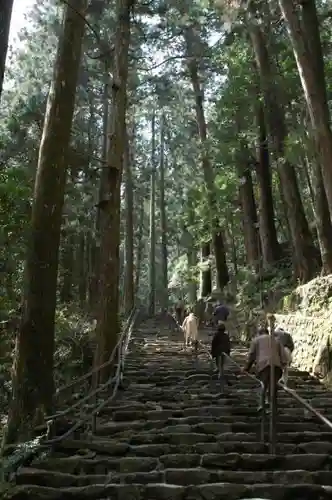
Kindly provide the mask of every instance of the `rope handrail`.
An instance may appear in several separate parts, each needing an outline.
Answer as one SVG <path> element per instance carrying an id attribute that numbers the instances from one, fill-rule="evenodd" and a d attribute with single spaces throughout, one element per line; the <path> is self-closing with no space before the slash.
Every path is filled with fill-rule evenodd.
<path id="1" fill-rule="evenodd" d="M 55 399 L 62 393 L 66 390 L 73 387 L 79 383 L 84 381 L 99 371 L 112 363 L 114 358 L 117 346 L 116 346 L 113 351 L 109 359 L 105 362 L 99 366 L 95 367 L 85 374 L 78 378 L 68 384 L 62 386 L 57 389 L 55 395 Z M 126 331 L 131 320 L 137 309 L 133 308 L 130 313 L 128 317 L 124 326 L 117 345 L 118 345 L 124 332 Z"/>
<path id="2" fill-rule="evenodd" d="M 279 380 L 278 385 L 278 386 L 282 388 L 283 390 L 289 394 L 303 406 L 319 419 L 320 421 L 332 430 L 332 422 L 318 411 L 314 407 L 298 394 L 295 390 L 290 388 L 286 386 L 281 382 Z"/>
<path id="3" fill-rule="evenodd" d="M 124 366 L 124 360 L 131 335 L 139 311 L 135 310 L 135 315 L 130 315 L 131 319 L 130 323 L 126 322 L 126 327 L 123 331 L 121 336 L 114 349 L 113 352 L 118 354 L 118 361 L 115 376 L 111 376 L 100 388 L 111 385 L 111 383 L 115 381 L 115 385 L 112 394 L 98 405 L 94 410 L 88 414 L 83 415 L 75 424 L 63 434 L 52 439 L 43 441 L 42 445 L 47 446 L 60 442 L 68 437 L 92 417 L 94 417 L 111 401 L 115 398 L 121 379 L 121 373 Z M 100 387 L 99 387 L 87 396 L 90 398 L 99 392 Z M 123 342 L 126 338 L 125 348 L 122 350 Z M 62 414 L 58 414 L 53 417 L 56 418 Z M 85 396 L 80 402 L 87 399 Z"/>

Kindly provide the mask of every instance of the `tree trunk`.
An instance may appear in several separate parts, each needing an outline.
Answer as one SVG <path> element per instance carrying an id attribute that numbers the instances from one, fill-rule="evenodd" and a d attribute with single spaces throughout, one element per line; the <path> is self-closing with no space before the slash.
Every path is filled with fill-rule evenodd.
<path id="1" fill-rule="evenodd" d="M 208 202 L 210 215 L 212 238 L 216 262 L 217 280 L 218 289 L 222 290 L 229 280 L 229 276 L 226 259 L 225 247 L 218 217 L 218 207 L 215 184 L 214 183 L 214 174 L 208 151 L 207 142 L 207 129 L 203 104 L 204 100 L 202 91 L 199 80 L 197 62 L 194 51 L 195 39 L 194 29 L 190 26 L 185 29 L 185 37 L 187 56 L 187 65 L 195 98 L 196 113 L 200 139 L 202 147 L 202 165 L 205 185 L 207 190 Z"/>
<path id="2" fill-rule="evenodd" d="M 161 241 L 161 255 L 162 277 L 162 307 L 166 310 L 168 307 L 168 259 L 167 236 L 166 204 L 165 199 L 165 168 L 166 164 L 165 157 L 165 118 L 163 114 L 161 118 L 160 139 L 160 219 Z"/>
<path id="3" fill-rule="evenodd" d="M 210 243 L 204 243 L 201 248 L 201 264 L 202 270 L 201 268 L 200 289 L 200 297 L 207 297 L 211 294 L 212 290 L 212 286 L 211 265 L 207 261 L 210 257 Z"/>
<path id="4" fill-rule="evenodd" d="M 188 302 L 192 306 L 196 303 L 197 299 L 197 286 L 195 276 L 195 271 L 197 264 L 197 256 L 195 248 L 193 244 L 192 248 L 188 249 L 187 250 L 188 275 Z"/>
<path id="5" fill-rule="evenodd" d="M 238 263 L 235 239 L 234 222 L 234 217 L 232 212 L 229 212 L 228 216 L 229 224 L 229 231 L 228 231 L 231 249 L 232 263 L 233 261 L 234 276 L 237 276 L 238 272 Z"/>
<path id="6" fill-rule="evenodd" d="M 143 248 L 144 242 L 143 244 L 144 226 L 144 217 L 145 213 L 144 210 L 144 199 L 142 199 L 141 204 L 139 208 L 138 225 L 138 232 L 137 237 L 136 254 L 135 277 L 135 295 L 137 296 L 139 292 L 140 280 L 142 264 L 143 256 Z"/>
<path id="7" fill-rule="evenodd" d="M 257 105 L 257 115 L 258 135 L 257 160 L 255 164 L 258 190 L 259 194 L 259 231 L 261 243 L 263 266 L 267 267 L 275 262 L 279 259 L 281 254 L 276 232 L 275 221 L 274 203 L 272 191 L 271 174 L 269 154 L 268 143 L 263 107 L 259 102 Z"/>
<path id="8" fill-rule="evenodd" d="M 332 134 L 330 124 L 330 116 L 327 97 L 324 64 L 316 5 L 315 0 L 306 0 L 300 3 L 300 11 L 303 19 L 300 19 L 297 6 L 293 0 L 278 0 L 283 15 L 292 45 L 312 125 L 313 132 L 320 161 L 330 214 L 332 218 Z"/>
<path id="9" fill-rule="evenodd" d="M 321 166 L 319 165 L 318 158 L 316 163 L 314 159 L 314 179 L 315 201 L 315 213 L 317 232 L 320 245 L 322 262 L 322 272 L 327 275 L 332 273 L 332 228 L 327 198 L 324 186 Z"/>
<path id="10" fill-rule="evenodd" d="M 80 307 L 84 310 L 86 303 L 87 281 L 86 255 L 87 248 L 86 243 L 86 239 L 84 231 L 80 231 L 78 235 L 77 256 L 77 274 L 78 292 L 78 296 Z"/>
<path id="11" fill-rule="evenodd" d="M 314 276 L 319 264 L 316 251 L 305 214 L 299 190 L 294 165 L 284 158 L 285 142 L 288 134 L 285 121 L 284 113 L 274 80 L 274 76 L 271 70 L 271 63 L 264 35 L 260 27 L 256 24 L 251 24 L 250 33 L 259 72 L 261 88 L 265 103 L 265 108 L 267 115 L 267 122 L 269 126 L 269 131 L 274 152 L 278 161 L 278 166 L 282 188 L 287 210 L 287 217 L 289 221 L 293 246 L 295 267 L 295 276 L 302 282 L 306 282 Z"/>
<path id="12" fill-rule="evenodd" d="M 1 100 L 3 85 L 5 69 L 8 46 L 9 33 L 11 21 L 12 11 L 14 0 L 2 0 L 0 3 L 0 100 Z"/>
<path id="13" fill-rule="evenodd" d="M 88 0 L 76 0 L 71 2 L 74 9 L 65 5 L 62 32 L 60 36 L 54 70 L 52 85 L 49 93 L 42 136 L 40 145 L 31 221 L 31 234 L 26 266 L 27 270 L 26 294 L 21 327 L 17 337 L 13 373 L 13 396 L 8 419 L 8 425 L 5 443 L 11 443 L 21 439 L 25 440 L 33 434 L 32 429 L 37 420 L 42 416 L 51 412 L 54 386 L 53 375 L 54 328 L 56 301 L 56 293 L 60 234 L 66 177 L 67 159 L 75 101 L 75 97 L 84 31 L 84 15 Z"/>
<path id="14" fill-rule="evenodd" d="M 303 168 L 307 182 L 312 202 L 312 207 L 315 219 L 322 260 L 322 274 L 332 274 L 332 227 L 326 194 L 320 165 L 318 155 L 312 154 L 312 169 L 310 166 L 308 155 L 305 154 L 303 162 Z M 313 171 L 312 172 L 313 183 L 312 181 L 309 170 Z"/>
<path id="15" fill-rule="evenodd" d="M 70 230 L 68 230 L 63 232 L 62 265 L 62 285 L 60 289 L 60 299 L 63 304 L 70 303 L 73 299 L 73 287 L 74 255 L 74 236 Z"/>
<path id="16" fill-rule="evenodd" d="M 188 212 L 188 224 L 189 228 L 184 231 L 186 233 L 185 238 L 187 250 L 188 278 L 188 300 L 192 307 L 196 303 L 197 299 L 197 284 L 196 279 L 197 257 L 197 252 L 194 238 L 189 229 L 195 225 L 195 199 L 189 191 L 187 200 Z"/>
<path id="17" fill-rule="evenodd" d="M 108 142 L 109 116 L 109 95 L 110 87 L 109 66 L 109 61 L 106 59 L 103 73 L 104 79 L 102 105 L 103 123 L 102 148 L 101 156 L 103 161 L 99 182 L 98 201 L 95 225 L 95 240 L 91 239 L 91 264 L 90 285 L 91 290 L 90 299 L 90 308 L 92 304 L 93 313 L 97 318 L 98 312 L 98 296 L 100 289 L 101 247 L 101 241 L 103 229 L 107 222 L 107 219 L 104 212 L 104 201 L 109 195 L 109 172 L 107 160 L 108 158 Z"/>
<path id="18" fill-rule="evenodd" d="M 125 264 L 124 291 L 125 295 L 124 300 L 124 304 L 125 314 L 128 315 L 134 306 L 134 255 L 133 222 L 133 189 L 132 166 L 131 159 L 132 161 L 132 155 L 130 155 L 130 148 L 128 135 L 127 133 L 126 142 L 126 146 L 124 158 L 125 184 Z"/>
<path id="19" fill-rule="evenodd" d="M 244 232 L 247 237 L 245 238 L 246 244 L 247 264 L 257 272 L 259 268 L 259 243 L 258 222 L 257 213 L 252 180 L 251 171 L 252 166 L 250 162 L 249 152 L 242 148 L 237 163 L 237 169 L 239 180 L 239 192 L 243 214 Z"/>
<path id="20" fill-rule="evenodd" d="M 310 202 L 313 212 L 315 211 L 315 194 L 313 188 L 309 170 L 309 161 L 308 156 L 306 153 L 302 159 L 302 166 L 303 168 L 306 181 L 310 195 Z M 302 146 L 305 151 L 305 147 L 303 143 L 302 142 Z M 323 180 L 322 177 L 321 175 L 321 179 Z"/>
<path id="21" fill-rule="evenodd" d="M 150 196 L 150 211 L 149 234 L 149 243 L 150 247 L 149 258 L 149 313 L 152 317 L 155 313 L 156 283 L 156 272 L 155 251 L 156 247 L 155 220 L 155 206 L 156 184 L 156 165 L 155 137 L 156 133 L 155 128 L 155 112 L 153 112 L 152 121 L 152 141 L 151 164 Z"/>
<path id="22" fill-rule="evenodd" d="M 100 364 L 109 359 L 116 345 L 120 328 L 119 313 L 119 258 L 120 236 L 120 192 L 123 169 L 123 160 L 125 148 L 127 91 L 128 67 L 130 36 L 130 18 L 133 0 L 116 0 L 116 28 L 114 46 L 113 77 L 111 107 L 110 114 L 108 151 L 107 160 L 107 182 L 103 200 L 99 201 L 99 206 L 102 211 L 100 264 L 99 281 L 99 299 L 97 327 L 98 352 L 96 356 L 97 362 Z M 101 373 L 101 379 L 105 380 L 110 375 L 112 368 L 108 367 Z"/>
<path id="23" fill-rule="evenodd" d="M 95 318 L 95 302 L 96 294 L 95 292 L 96 282 L 94 273 L 95 269 L 95 262 L 96 260 L 95 255 L 96 249 L 95 240 L 95 236 L 92 231 L 88 231 L 86 238 L 86 255 L 87 277 L 87 283 L 88 305 L 90 314 Z"/>

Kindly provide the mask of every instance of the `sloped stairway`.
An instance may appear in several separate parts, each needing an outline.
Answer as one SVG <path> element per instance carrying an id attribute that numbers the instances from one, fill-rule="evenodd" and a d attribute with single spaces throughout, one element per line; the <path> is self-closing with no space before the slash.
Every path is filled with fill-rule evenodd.
<path id="1" fill-rule="evenodd" d="M 306 412 L 287 394 L 281 391 L 279 397 L 278 436 L 277 455 L 268 454 L 268 445 L 260 442 L 260 421 L 257 411 L 257 387 L 251 379 L 239 374 L 235 366 L 230 367 L 232 386 L 221 395 L 219 383 L 212 375 L 212 368 L 205 352 L 200 352 L 196 360 L 190 350 L 184 352 L 182 336 L 151 320 L 144 323 L 135 333 L 127 355 L 124 383 L 126 388 L 110 406 L 105 408 L 99 418 L 95 435 L 83 434 L 77 439 L 68 439 L 56 445 L 50 457 L 37 459 L 28 467 L 19 469 L 15 477 L 16 485 L 6 497 L 12 500 L 90 500 L 94 499 L 129 500 L 237 500 L 257 497 L 274 500 L 332 500 L 332 433 Z M 328 417 L 332 414 L 332 395 L 305 373 L 292 371 L 289 384 Z M 245 353 L 244 347 L 233 351 L 234 358 L 242 364 Z"/>

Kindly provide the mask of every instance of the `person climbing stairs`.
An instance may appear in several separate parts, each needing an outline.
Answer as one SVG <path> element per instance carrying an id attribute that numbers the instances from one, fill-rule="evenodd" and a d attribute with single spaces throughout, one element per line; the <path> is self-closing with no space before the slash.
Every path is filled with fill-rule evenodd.
<path id="1" fill-rule="evenodd" d="M 170 332 L 165 324 L 150 319 L 135 330 L 128 348 L 123 381 L 124 389 L 111 404 L 104 407 L 98 418 L 95 433 L 88 430 L 54 444 L 49 453 L 35 457 L 29 465 L 18 469 L 12 479 L 14 486 L 5 494 L 7 500 L 91 500 L 95 499 L 122 500 L 232 500 L 259 498 L 274 500 L 330 500 L 332 496 L 332 432 L 315 417 L 311 417 L 289 394 L 281 390 L 279 395 L 276 454 L 269 454 L 268 429 L 265 443 L 260 438 L 261 417 L 257 414 L 258 386 L 253 379 L 242 375 L 236 365 L 228 364 L 228 375 L 232 381 L 232 391 L 221 394 L 218 380 L 207 354 L 208 347 L 199 349 L 197 355 L 183 348 L 183 340 L 177 332 Z M 327 417 L 332 415 L 332 395 L 305 372 L 290 370 L 290 383 L 302 397 L 308 400 Z M 243 367 L 247 350 L 243 346 L 234 346 L 233 357 Z"/>

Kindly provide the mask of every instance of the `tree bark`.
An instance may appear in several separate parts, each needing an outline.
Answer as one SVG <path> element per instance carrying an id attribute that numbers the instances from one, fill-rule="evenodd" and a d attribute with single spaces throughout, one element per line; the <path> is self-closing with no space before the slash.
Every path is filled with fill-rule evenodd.
<path id="1" fill-rule="evenodd" d="M 140 284 L 140 280 L 142 264 L 143 256 L 143 248 L 144 242 L 143 244 L 144 226 L 144 214 L 145 216 L 144 207 L 144 200 L 143 197 L 140 201 L 141 203 L 139 208 L 138 223 L 138 229 L 136 249 L 136 253 L 135 276 L 135 295 L 138 296 Z"/>
<path id="2" fill-rule="evenodd" d="M 0 102 L 1 100 L 3 85 L 8 45 L 9 36 L 11 20 L 12 15 L 12 11 L 14 0 L 2 0 L 0 3 Z"/>
<path id="3" fill-rule="evenodd" d="M 80 307 L 84 310 L 86 303 L 87 281 L 86 253 L 87 249 L 86 240 L 86 236 L 84 231 L 80 231 L 77 238 L 77 274 L 78 292 L 78 296 Z"/>
<path id="4" fill-rule="evenodd" d="M 202 145 L 202 166 L 205 184 L 207 191 L 212 237 L 216 262 L 217 280 L 217 285 L 221 291 L 229 280 L 229 275 L 227 265 L 223 236 L 218 218 L 218 207 L 215 184 L 214 183 L 214 174 L 207 147 L 207 130 L 203 102 L 204 102 L 203 95 L 199 80 L 197 62 L 194 49 L 195 41 L 195 35 L 192 26 L 188 26 L 184 33 L 186 45 L 187 57 L 187 65 L 194 94 L 197 120 L 200 140 Z"/>
<path id="5" fill-rule="evenodd" d="M 278 93 L 278 89 L 275 84 L 273 72 L 271 70 L 271 63 L 268 50 L 263 32 L 259 25 L 253 22 L 250 26 L 250 33 L 255 55 L 260 78 L 261 89 L 264 97 L 267 120 L 272 147 L 277 160 L 281 183 L 287 211 L 287 217 L 289 221 L 294 255 L 295 270 L 295 276 L 302 282 L 307 282 L 314 276 L 319 266 L 317 255 L 317 251 L 314 246 L 312 237 L 305 214 L 298 186 L 294 165 L 289 162 L 285 157 L 285 141 L 288 134 L 285 121 L 284 112 Z"/>
<path id="6" fill-rule="evenodd" d="M 327 198 L 324 186 L 321 167 L 318 158 L 314 164 L 314 173 L 315 209 L 316 224 L 321 253 L 322 263 L 322 272 L 327 275 L 332 273 L 332 228 Z"/>
<path id="7" fill-rule="evenodd" d="M 73 289 L 74 267 L 74 240 L 75 240 L 74 236 L 70 230 L 63 231 L 62 254 L 62 285 L 60 289 L 60 299 L 63 304 L 70 303 L 73 299 Z"/>
<path id="8" fill-rule="evenodd" d="M 99 299 L 97 327 L 98 354 L 96 358 L 100 364 L 109 359 L 117 342 L 120 328 L 119 311 L 119 258 L 120 236 L 120 192 L 123 170 L 123 160 L 125 148 L 127 95 L 128 65 L 131 23 L 130 19 L 131 11 L 134 4 L 134 0 L 116 0 L 115 10 L 116 20 L 116 27 L 114 47 L 113 78 L 109 130 L 109 136 L 107 162 L 107 182 L 103 200 L 100 201 L 99 206 L 102 210 L 101 241 L 99 284 Z M 110 376 L 112 368 L 108 366 L 101 374 L 101 379 L 104 380 Z"/>
<path id="9" fill-rule="evenodd" d="M 155 141 L 156 137 L 155 124 L 155 112 L 153 112 L 152 121 L 152 141 L 151 164 L 150 193 L 150 211 L 149 234 L 149 243 L 150 247 L 149 258 L 149 313 L 152 317 L 155 313 L 156 285 L 156 261 L 155 263 L 156 255 L 155 256 L 156 248 L 156 233 L 155 210 L 156 181 L 156 150 Z"/>
<path id="10" fill-rule="evenodd" d="M 190 305 L 192 306 L 196 304 L 197 298 L 197 284 L 196 279 L 197 257 L 197 251 L 195 243 L 194 237 L 190 231 L 190 228 L 194 226 L 195 222 L 195 199 L 193 195 L 189 191 L 187 200 L 188 214 L 188 224 L 189 228 L 185 228 L 184 233 L 186 233 L 185 240 L 188 242 L 186 246 L 187 248 L 186 252 L 187 254 L 188 276 L 188 300 Z"/>
<path id="11" fill-rule="evenodd" d="M 258 220 L 251 173 L 252 164 L 250 161 L 249 151 L 244 150 L 240 144 L 240 152 L 237 163 L 237 169 L 239 180 L 239 192 L 243 214 L 244 233 L 247 237 L 245 238 L 246 244 L 247 264 L 258 273 L 259 265 L 259 256 L 260 252 L 259 243 Z"/>
<path id="12" fill-rule="evenodd" d="M 109 108 L 109 97 L 110 87 L 109 67 L 110 65 L 108 60 L 105 60 L 103 75 L 104 79 L 102 105 L 103 129 L 101 154 L 103 162 L 99 182 L 98 201 L 95 224 L 95 239 L 91 239 L 91 265 L 90 286 L 91 290 L 90 299 L 90 305 L 95 316 L 98 316 L 98 294 L 100 290 L 101 248 L 101 242 L 103 230 L 108 222 L 104 210 L 104 201 L 109 195 L 109 179 L 108 156 Z"/>
<path id="13" fill-rule="evenodd" d="M 9 413 L 7 433 L 3 441 L 8 444 L 20 439 L 26 439 L 32 436 L 34 424 L 43 416 L 51 412 L 54 386 L 53 375 L 54 329 L 59 246 L 69 144 L 84 31 L 84 13 L 87 6 L 87 0 L 73 0 L 72 5 L 75 9 L 65 5 L 62 31 L 59 40 L 52 83 L 48 99 L 42 136 L 40 145 L 31 221 L 31 234 L 26 266 L 27 273 L 26 292 L 21 327 L 17 336 L 13 372 L 13 397 Z"/>
<path id="14" fill-rule="evenodd" d="M 167 236 L 166 202 L 165 199 L 165 169 L 166 165 L 165 152 L 165 118 L 163 113 L 161 118 L 160 139 L 160 219 L 161 241 L 161 254 L 162 276 L 162 307 L 166 310 L 168 307 L 168 259 Z"/>
<path id="15" fill-rule="evenodd" d="M 212 283 L 211 268 L 210 264 L 205 263 L 210 257 L 210 243 L 204 243 L 201 248 L 201 265 L 203 265 L 203 269 L 201 270 L 200 297 L 207 297 L 211 294 L 212 290 Z"/>
<path id="16" fill-rule="evenodd" d="M 279 5 L 283 15 L 292 45 L 312 125 L 313 132 L 319 157 L 330 214 L 332 218 L 332 135 L 326 87 L 324 64 L 319 28 L 319 24 L 315 0 L 305 0 L 300 2 L 302 19 L 300 19 L 295 2 L 291 0 L 279 0 Z"/>
<path id="17" fill-rule="evenodd" d="M 257 183 L 259 195 L 259 231 L 261 243 L 263 266 L 267 267 L 277 261 L 280 257 L 281 253 L 277 237 L 277 233 L 275 225 L 275 218 L 274 203 L 272 191 L 271 173 L 267 135 L 263 108 L 261 104 L 257 102 L 257 116 L 258 134 L 257 161 L 255 162 Z"/>
<path id="18" fill-rule="evenodd" d="M 124 308 L 127 316 L 134 307 L 134 253 L 133 222 L 133 189 L 132 166 L 132 155 L 130 155 L 130 147 L 128 134 L 127 133 L 126 142 L 126 146 L 124 158 L 125 184 L 125 264 L 125 276 L 124 291 L 125 295 L 124 300 Z M 131 139 L 134 140 L 133 136 Z"/>

